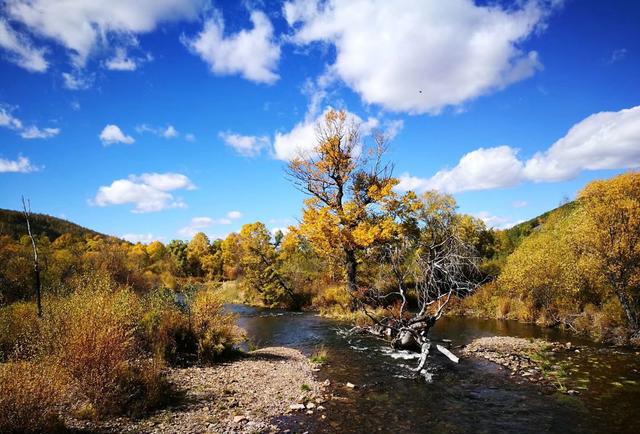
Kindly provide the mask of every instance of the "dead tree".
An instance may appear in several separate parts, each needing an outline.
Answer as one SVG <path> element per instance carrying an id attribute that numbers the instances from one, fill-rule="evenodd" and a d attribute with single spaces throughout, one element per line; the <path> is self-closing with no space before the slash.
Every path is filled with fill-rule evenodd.
<path id="1" fill-rule="evenodd" d="M 361 304 L 366 313 L 376 322 L 376 331 L 391 338 L 391 344 L 394 348 L 421 351 L 421 356 L 417 371 L 422 370 L 431 346 L 428 334 L 437 321 L 442 317 L 449 302 L 456 296 L 462 296 L 473 291 L 477 285 L 478 278 L 477 261 L 474 250 L 458 236 L 452 224 L 440 221 L 431 221 L 415 236 L 404 235 L 394 242 L 382 247 L 381 260 L 387 267 L 393 286 L 392 291 L 370 290 L 361 299 Z M 367 306 L 381 306 L 386 308 L 383 318 L 376 318 L 367 310 Z M 457 363 L 457 357 L 440 345 L 435 345 L 437 349 L 453 361 Z"/>
<path id="2" fill-rule="evenodd" d="M 31 211 L 30 200 L 25 200 L 22 196 L 23 213 L 26 223 L 28 234 L 30 238 L 33 252 L 34 290 L 36 300 L 38 317 L 42 317 L 41 291 L 41 287 L 40 270 L 38 252 L 36 241 L 32 233 L 30 219 L 32 214 Z"/>

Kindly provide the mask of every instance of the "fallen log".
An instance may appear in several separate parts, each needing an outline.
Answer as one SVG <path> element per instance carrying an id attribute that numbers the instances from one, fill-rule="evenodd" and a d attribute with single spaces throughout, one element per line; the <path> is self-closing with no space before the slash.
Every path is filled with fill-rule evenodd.
<path id="1" fill-rule="evenodd" d="M 446 356 L 452 361 L 455 363 L 459 363 L 459 358 L 450 351 L 444 347 L 440 345 L 436 345 L 437 350 L 438 350 Z"/>

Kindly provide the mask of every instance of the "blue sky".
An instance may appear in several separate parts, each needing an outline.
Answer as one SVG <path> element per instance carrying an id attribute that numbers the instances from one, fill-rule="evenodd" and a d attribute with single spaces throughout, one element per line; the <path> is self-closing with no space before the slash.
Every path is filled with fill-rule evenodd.
<path id="1" fill-rule="evenodd" d="M 62 217 L 99 231 L 136 240 L 187 238 L 198 229 L 215 238 L 239 229 L 243 223 L 261 220 L 271 228 L 288 226 L 299 218 L 303 197 L 285 178 L 286 159 L 313 143 L 313 125 L 327 107 L 344 108 L 360 123 L 364 137 L 375 129 L 392 137 L 388 159 L 394 163 L 401 189 L 436 189 L 454 194 L 462 211 L 482 218 L 491 226 L 504 227 L 557 206 L 566 197 L 571 198 L 588 182 L 640 165 L 640 2 L 563 1 L 475 2 L 468 0 L 426 2 L 421 0 L 293 1 L 123 0 L 103 1 L 7 0 L 0 3 L 0 208 L 17 209 L 22 194 L 30 198 L 35 211 Z"/>

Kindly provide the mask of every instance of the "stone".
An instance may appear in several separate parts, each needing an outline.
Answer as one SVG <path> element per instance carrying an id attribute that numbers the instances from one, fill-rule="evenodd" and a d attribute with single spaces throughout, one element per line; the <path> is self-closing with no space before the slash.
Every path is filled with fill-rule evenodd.
<path id="1" fill-rule="evenodd" d="M 356 387 L 353 383 L 347 382 L 346 385 L 346 387 L 353 389 Z"/>
<path id="2" fill-rule="evenodd" d="M 312 409 L 316 407 L 316 405 L 312 402 L 310 402 L 306 404 L 306 408 L 308 409 Z"/>
<path id="3" fill-rule="evenodd" d="M 289 407 L 289 409 L 294 411 L 303 410 L 306 408 L 304 404 L 300 403 L 295 403 L 297 404 L 291 404 Z"/>
<path id="4" fill-rule="evenodd" d="M 233 420 L 234 423 L 239 423 L 244 421 L 248 419 L 244 416 L 239 415 L 234 417 Z"/>

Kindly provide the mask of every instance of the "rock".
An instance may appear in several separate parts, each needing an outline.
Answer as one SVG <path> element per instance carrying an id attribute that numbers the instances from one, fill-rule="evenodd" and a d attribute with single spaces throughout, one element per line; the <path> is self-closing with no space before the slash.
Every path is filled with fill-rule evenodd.
<path id="1" fill-rule="evenodd" d="M 320 404 L 317 408 L 318 411 L 322 411 L 325 410 L 325 407 L 321 405 Z"/>
<path id="2" fill-rule="evenodd" d="M 327 379 L 322 383 L 324 387 L 325 386 L 330 386 L 331 384 L 330 380 L 328 379 Z"/>
<path id="3" fill-rule="evenodd" d="M 571 389 L 566 392 L 569 395 L 578 395 L 579 393 L 579 391 Z"/>
<path id="4" fill-rule="evenodd" d="M 314 413 L 313 410 L 309 410 L 305 413 L 308 415 L 312 415 Z"/>
<path id="5" fill-rule="evenodd" d="M 356 387 L 353 383 L 347 382 L 346 385 L 346 387 L 353 389 Z"/>
<path id="6" fill-rule="evenodd" d="M 239 423 L 244 421 L 248 419 L 244 416 L 239 415 L 234 417 L 233 420 L 234 423 Z"/>
<path id="7" fill-rule="evenodd" d="M 312 409 L 316 407 L 316 405 L 312 402 L 310 402 L 306 404 L 306 408 L 308 409 Z"/>
<path id="8" fill-rule="evenodd" d="M 300 403 L 295 403 L 297 404 L 291 404 L 289 407 L 289 409 L 294 411 L 303 410 L 306 408 L 304 404 Z"/>

